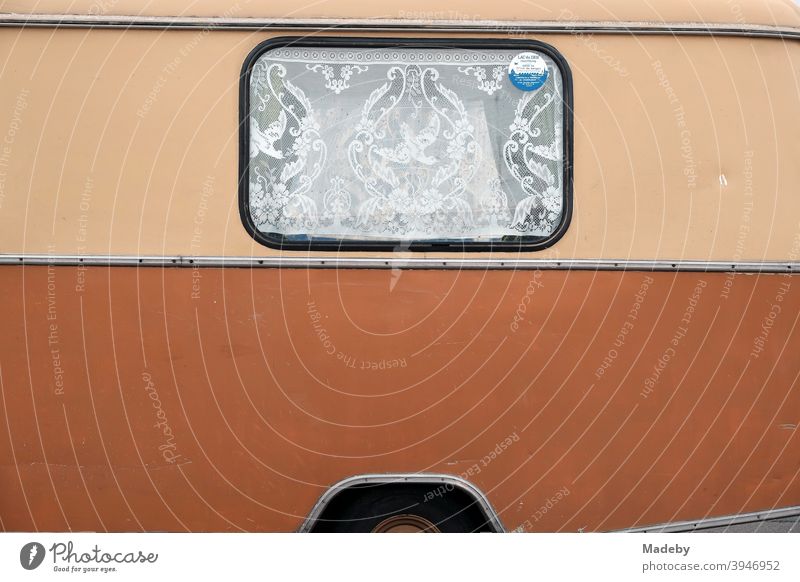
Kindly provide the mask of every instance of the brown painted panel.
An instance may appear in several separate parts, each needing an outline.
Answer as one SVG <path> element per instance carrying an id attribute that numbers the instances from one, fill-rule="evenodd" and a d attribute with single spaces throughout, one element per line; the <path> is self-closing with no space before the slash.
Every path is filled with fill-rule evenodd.
<path id="1" fill-rule="evenodd" d="M 4 530 L 288 531 L 296 529 L 324 488 L 343 478 L 360 473 L 426 471 L 463 475 L 486 492 L 507 528 L 550 531 L 598 530 L 800 504 L 800 392 L 798 388 L 800 293 L 796 276 L 683 273 L 218 269 L 41 267 L 0 267 L 0 316 L 5 324 L 0 344 L 0 517 Z"/>

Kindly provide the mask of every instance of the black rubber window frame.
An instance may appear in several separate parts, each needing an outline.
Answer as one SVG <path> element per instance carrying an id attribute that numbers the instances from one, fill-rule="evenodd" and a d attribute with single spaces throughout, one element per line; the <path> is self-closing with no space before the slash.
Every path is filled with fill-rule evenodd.
<path id="1" fill-rule="evenodd" d="M 544 250 L 559 241 L 568 229 L 572 217 L 573 197 L 573 85 L 571 71 L 567 62 L 558 50 L 549 44 L 534 40 L 502 39 L 470 39 L 338 37 L 311 37 L 289 36 L 270 39 L 257 45 L 246 58 L 240 76 L 239 151 L 239 207 L 241 220 L 248 234 L 262 245 L 279 250 L 315 251 L 394 251 L 399 249 L 421 252 L 520 252 Z M 522 236 L 505 237 L 501 240 L 489 241 L 413 241 L 364 239 L 330 240 L 317 240 L 311 235 L 308 240 L 291 240 L 278 233 L 266 233 L 259 230 L 253 222 L 249 206 L 249 150 L 250 80 L 253 67 L 259 57 L 271 50 L 285 46 L 317 48 L 325 47 L 346 48 L 432 48 L 518 50 L 535 51 L 549 56 L 559 69 L 562 79 L 563 101 L 563 209 L 561 221 L 553 233 L 546 237 Z"/>

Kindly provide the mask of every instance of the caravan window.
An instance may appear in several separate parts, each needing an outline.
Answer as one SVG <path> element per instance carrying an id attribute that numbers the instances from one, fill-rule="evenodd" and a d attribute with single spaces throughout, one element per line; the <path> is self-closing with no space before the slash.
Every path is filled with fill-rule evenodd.
<path id="1" fill-rule="evenodd" d="M 356 41 L 333 41 L 284 39 L 267 43 L 252 53 L 243 72 L 242 163 L 241 196 L 243 220 L 258 241 L 283 248 L 488 249 L 536 249 L 554 242 L 567 226 L 571 202 L 571 88 L 565 62 L 552 48 L 534 43 L 462 44 Z"/>

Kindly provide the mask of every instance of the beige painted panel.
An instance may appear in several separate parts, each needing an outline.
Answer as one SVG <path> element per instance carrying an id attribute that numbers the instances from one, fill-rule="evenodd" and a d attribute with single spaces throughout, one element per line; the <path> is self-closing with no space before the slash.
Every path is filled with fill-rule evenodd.
<path id="1" fill-rule="evenodd" d="M 223 255 L 268 255 L 276 253 L 253 242 L 240 224 L 237 199 L 238 75 L 244 58 L 268 33 L 236 32 L 12 29 L 0 29 L 0 238 L 0 253 Z M 575 208 L 572 226 L 560 243 L 531 257 L 732 260 L 797 260 L 800 228 L 800 80 L 800 43 L 744 38 L 595 36 L 552 35 L 541 38 L 557 47 L 571 64 L 575 82 Z"/>
<path id="2" fill-rule="evenodd" d="M 427 0 L 368 2 L 361 0 L 319 0 L 312 2 L 267 2 L 260 0 L 164 0 L 145 2 L 137 0 L 0 0 L 0 12 L 31 14 L 69 14 L 167 16 L 194 16 L 288 18 L 397 18 L 445 20 L 560 20 L 686 22 L 743 23 L 795 26 L 800 25 L 800 10 L 792 0 L 667 0 L 644 2 L 625 0 L 539 0 L 535 2 L 521 2 L 517 0 L 496 0 L 490 3 L 480 0 L 440 1 L 434 4 Z"/>

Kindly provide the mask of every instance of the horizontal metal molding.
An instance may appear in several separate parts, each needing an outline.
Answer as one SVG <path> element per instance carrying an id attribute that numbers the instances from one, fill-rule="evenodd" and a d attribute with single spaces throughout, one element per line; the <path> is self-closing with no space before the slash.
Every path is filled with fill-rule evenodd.
<path id="1" fill-rule="evenodd" d="M 409 31 L 432 30 L 447 32 L 534 33 L 540 34 L 557 33 L 578 33 L 699 35 L 764 37 L 794 39 L 800 38 L 800 28 L 734 23 L 680 23 L 621 21 L 598 22 L 588 21 L 543 21 L 461 20 L 383 19 L 284 19 L 132 16 L 120 15 L 88 15 L 24 14 L 0 13 L 0 26 L 25 27 L 48 27 L 178 29 L 278 30 L 332 30 Z"/>
<path id="2" fill-rule="evenodd" d="M 109 266 L 120 266 L 205 268 L 303 268 L 430 269 L 533 270 L 648 271 L 730 272 L 753 273 L 800 273 L 800 262 L 718 262 L 675 260 L 546 259 L 488 259 L 472 258 L 460 259 L 385 257 L 330 257 L 307 255 L 264 257 L 230 256 L 145 256 L 123 255 L 94 255 L 0 254 L 0 265 Z"/>
<path id="3" fill-rule="evenodd" d="M 757 522 L 791 517 L 800 516 L 800 506 L 792 506 L 783 508 L 725 516 L 686 521 L 672 522 L 644 527 L 630 528 L 617 531 L 627 533 L 654 533 L 687 532 L 712 528 L 724 527 L 732 525 Z"/>

